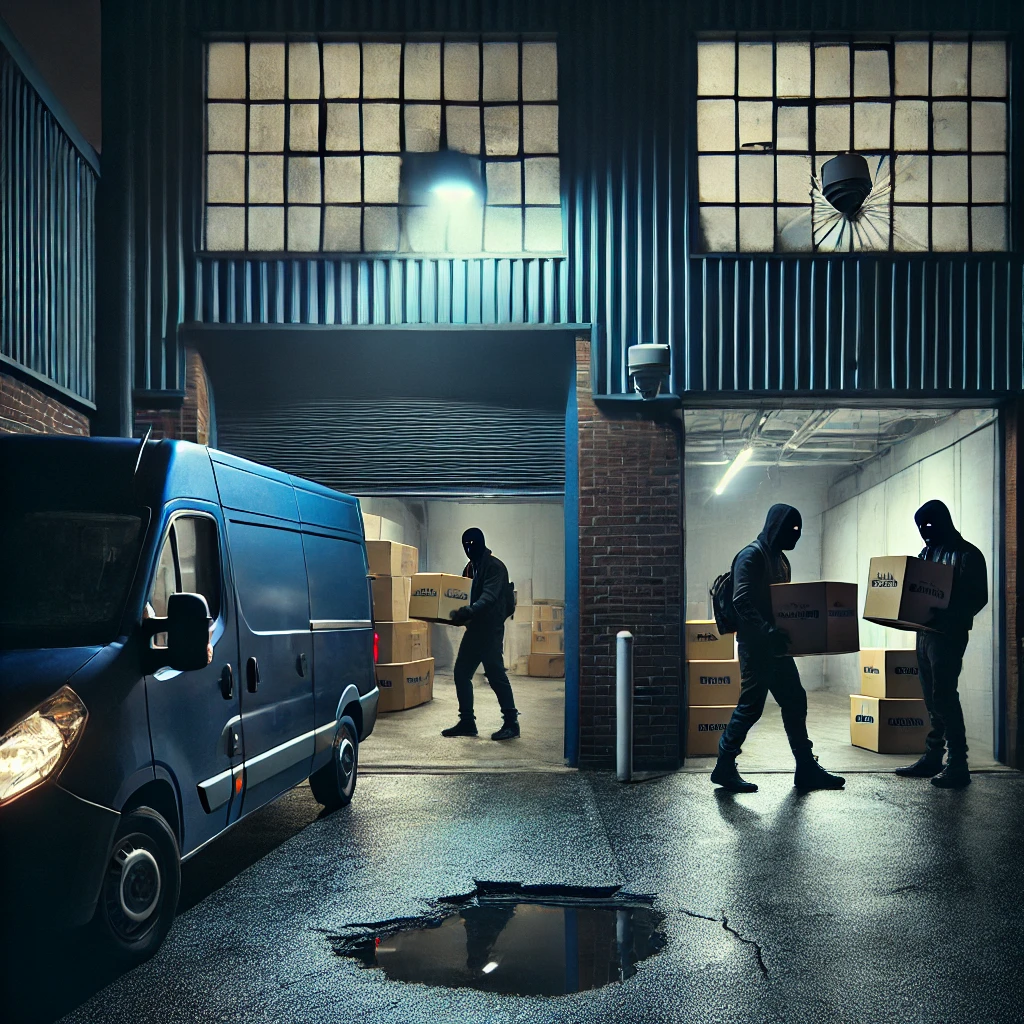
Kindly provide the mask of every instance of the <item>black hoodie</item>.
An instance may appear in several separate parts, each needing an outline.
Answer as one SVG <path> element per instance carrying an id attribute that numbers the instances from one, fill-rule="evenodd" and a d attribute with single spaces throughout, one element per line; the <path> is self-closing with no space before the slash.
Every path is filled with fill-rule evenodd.
<path id="1" fill-rule="evenodd" d="M 980 550 L 965 540 L 955 528 L 948 507 L 941 501 L 933 500 L 925 503 L 915 514 L 915 521 L 927 545 L 918 556 L 925 560 L 950 565 L 953 569 L 954 575 L 948 610 L 938 613 L 936 626 L 944 632 L 972 629 L 974 616 L 988 603 L 986 560 Z"/>
<path id="2" fill-rule="evenodd" d="M 791 549 L 796 542 L 789 543 L 791 537 L 799 537 L 802 520 L 798 510 L 785 504 L 776 504 L 769 509 L 763 529 L 756 540 L 737 554 L 732 564 L 733 604 L 737 625 L 737 637 L 740 642 L 762 647 L 768 635 L 775 626 L 769 589 L 771 584 L 791 582 L 791 567 L 783 549 Z"/>

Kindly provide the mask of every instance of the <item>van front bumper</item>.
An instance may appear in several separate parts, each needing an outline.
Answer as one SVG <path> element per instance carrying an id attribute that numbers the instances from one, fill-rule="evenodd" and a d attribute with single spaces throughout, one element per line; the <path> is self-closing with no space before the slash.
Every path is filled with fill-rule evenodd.
<path id="1" fill-rule="evenodd" d="M 100 893 L 108 854 L 120 817 L 117 812 L 82 799 L 53 784 L 45 784 L 0 808 L 0 900 L 7 926 L 33 928 L 74 927 L 88 922 L 93 915 Z"/>
<path id="2" fill-rule="evenodd" d="M 362 726 L 360 742 L 372 733 L 376 721 L 379 698 L 379 688 L 375 685 L 372 690 L 358 698 L 362 713 Z"/>

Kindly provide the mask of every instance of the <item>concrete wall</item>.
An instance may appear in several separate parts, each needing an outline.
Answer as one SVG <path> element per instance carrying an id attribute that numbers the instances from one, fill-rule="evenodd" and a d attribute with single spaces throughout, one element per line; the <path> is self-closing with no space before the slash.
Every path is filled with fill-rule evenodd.
<path id="1" fill-rule="evenodd" d="M 789 555 L 795 582 L 822 579 L 822 523 L 831 472 L 827 469 L 749 466 L 740 471 L 721 497 L 713 493 L 725 470 L 724 466 L 688 466 L 685 474 L 686 534 L 685 585 L 687 619 L 711 618 L 709 588 L 718 575 L 729 570 L 734 554 L 757 536 L 763 526 L 766 514 L 771 505 L 779 502 L 794 505 L 803 517 L 803 533 L 798 545 Z M 804 687 L 812 691 L 823 686 L 823 658 L 801 658 L 798 663 Z"/>
<path id="2" fill-rule="evenodd" d="M 990 603 L 976 619 L 959 684 L 970 746 L 979 757 L 991 758 L 993 745 L 993 707 L 999 669 L 997 651 L 1000 599 L 993 582 L 999 580 L 999 546 L 995 511 L 1000 507 L 999 446 L 995 423 L 977 429 L 991 413 L 966 412 L 897 447 L 867 467 L 836 481 L 830 490 L 823 537 L 822 560 L 825 577 L 863 582 L 867 578 L 869 558 L 887 554 L 917 554 L 923 545 L 913 519 L 914 512 L 925 501 L 936 497 L 946 502 L 961 533 L 984 552 L 989 568 Z M 859 665 L 856 656 L 850 655 L 827 658 L 825 686 L 843 693 L 859 692 Z M 913 648 L 914 634 L 860 621 L 862 647 Z"/>

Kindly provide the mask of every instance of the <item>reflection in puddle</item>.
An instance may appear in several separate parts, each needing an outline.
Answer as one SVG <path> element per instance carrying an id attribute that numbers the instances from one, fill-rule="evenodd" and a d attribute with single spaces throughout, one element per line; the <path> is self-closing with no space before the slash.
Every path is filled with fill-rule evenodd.
<path id="1" fill-rule="evenodd" d="M 596 905 L 482 900 L 478 904 L 463 906 L 445 918 L 409 928 L 366 936 L 337 951 L 360 960 L 365 966 L 380 968 L 390 979 L 457 988 L 469 987 L 494 993 L 552 996 L 598 988 L 633 976 L 638 962 L 659 952 L 666 942 L 660 927 L 663 917 L 649 907 L 609 903 Z"/>

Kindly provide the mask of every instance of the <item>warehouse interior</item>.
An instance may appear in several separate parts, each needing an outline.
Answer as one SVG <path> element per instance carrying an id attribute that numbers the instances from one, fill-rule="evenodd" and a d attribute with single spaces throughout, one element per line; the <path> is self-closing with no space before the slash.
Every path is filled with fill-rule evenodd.
<path id="1" fill-rule="evenodd" d="M 718 575 L 727 571 L 736 552 L 759 534 L 768 508 L 777 501 L 795 506 L 803 516 L 803 536 L 790 557 L 794 582 L 824 580 L 858 583 L 858 617 L 863 607 L 870 557 L 918 554 L 923 546 L 913 514 L 928 499 L 944 500 L 963 536 L 982 550 L 988 564 L 990 602 L 975 620 L 958 687 L 965 718 L 972 769 L 996 766 L 1000 664 L 1001 451 L 996 410 L 989 409 L 748 408 L 692 409 L 685 411 L 686 571 L 686 620 L 711 619 L 709 588 Z M 797 658 L 803 686 L 808 692 L 808 730 L 821 764 L 832 771 L 882 770 L 914 760 L 913 755 L 875 752 L 850 743 L 850 696 L 861 691 L 860 655 L 849 653 Z M 750 733 L 739 762 L 743 771 L 790 771 L 793 763 L 777 706 L 770 696 L 762 719 Z M 914 649 L 916 634 L 859 619 L 860 648 Z M 688 770 L 711 771 L 713 757 L 687 757 Z M 730 468 L 735 473 L 721 486 Z"/>
<path id="2" fill-rule="evenodd" d="M 431 699 L 383 714 L 360 750 L 361 767 L 367 771 L 565 769 L 565 658 L 532 668 L 552 675 L 530 675 L 534 602 L 560 608 L 565 598 L 565 478 L 567 405 L 575 376 L 574 333 L 563 329 L 463 326 L 330 328 L 226 326 L 194 330 L 188 342 L 201 353 L 210 378 L 216 447 L 358 496 L 364 515 L 374 522 L 366 537 L 415 547 L 419 571 L 461 575 L 466 563 L 460 537 L 467 527 L 478 526 L 515 583 L 520 611 L 506 626 L 505 658 L 520 715 L 521 737 L 511 742 L 492 742 L 489 735 L 503 724 L 498 705 L 481 668 L 474 679 L 478 738 L 446 739 L 439 734 L 459 717 L 452 670 L 463 629 L 435 624 L 429 628 L 429 656 L 434 661 Z"/>

